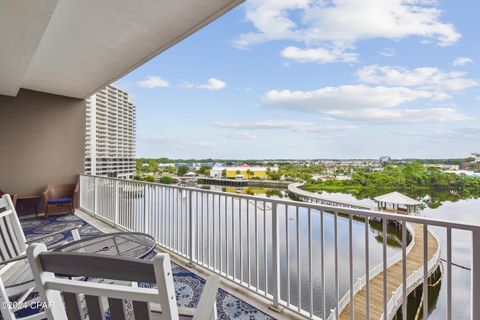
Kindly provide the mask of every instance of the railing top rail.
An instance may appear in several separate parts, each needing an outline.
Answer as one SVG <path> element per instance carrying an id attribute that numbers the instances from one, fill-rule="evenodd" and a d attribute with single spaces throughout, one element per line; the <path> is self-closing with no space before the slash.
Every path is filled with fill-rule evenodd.
<path id="1" fill-rule="evenodd" d="M 290 200 L 268 198 L 248 195 L 243 195 L 218 191 L 201 189 L 193 187 L 173 186 L 172 185 L 141 181 L 131 180 L 101 176 L 96 176 L 84 174 L 79 174 L 81 176 L 120 181 L 129 183 L 146 184 L 154 186 L 159 186 L 181 190 L 214 194 L 222 196 L 230 196 L 235 198 L 260 201 L 284 205 L 301 207 L 318 211 L 333 212 L 344 214 L 351 214 L 356 216 L 401 221 L 426 225 L 449 228 L 460 229 L 470 231 L 480 232 L 480 225 L 477 225 L 469 223 L 462 223 L 446 220 L 416 216 L 405 215 L 372 210 L 350 208 L 320 204 L 307 203 Z"/>

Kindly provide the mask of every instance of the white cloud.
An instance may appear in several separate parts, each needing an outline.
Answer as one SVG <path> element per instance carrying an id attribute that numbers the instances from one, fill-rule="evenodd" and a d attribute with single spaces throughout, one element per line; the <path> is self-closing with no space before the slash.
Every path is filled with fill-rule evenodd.
<path id="1" fill-rule="evenodd" d="M 384 48 L 383 50 L 378 53 L 381 55 L 387 57 L 391 57 L 395 56 L 395 50 L 391 48 Z"/>
<path id="2" fill-rule="evenodd" d="M 249 132 L 238 132 L 234 133 L 226 134 L 225 137 L 229 139 L 236 140 L 254 140 L 258 137 L 256 135 Z"/>
<path id="3" fill-rule="evenodd" d="M 206 82 L 208 83 L 200 84 L 186 83 L 184 86 L 188 88 L 196 88 L 208 90 L 213 91 L 224 89 L 226 86 L 226 82 L 223 81 L 215 78 L 211 78 Z"/>
<path id="4" fill-rule="evenodd" d="M 448 98 L 446 94 L 423 90 L 418 90 L 402 87 L 385 87 L 381 86 L 371 87 L 364 85 L 345 85 L 336 87 L 326 87 L 310 91 L 272 90 L 266 93 L 262 100 L 265 105 L 272 108 L 279 108 L 310 113 L 322 114 L 343 120 L 358 121 L 380 121 L 404 123 L 433 122 L 458 121 L 471 119 L 469 117 L 453 107 L 405 108 L 401 105 L 421 100 L 439 101 Z"/>
<path id="5" fill-rule="evenodd" d="M 357 76 L 360 81 L 371 84 L 395 86 L 417 87 L 423 89 L 457 91 L 466 89 L 479 85 L 475 80 L 467 78 L 465 72 L 445 72 L 433 67 L 423 67 L 412 69 L 408 69 L 403 67 L 371 65 L 364 67 L 357 71 Z"/>
<path id="6" fill-rule="evenodd" d="M 293 108 L 294 109 L 308 112 L 321 113 L 326 110 L 348 110 L 370 108 L 383 108 L 394 107 L 404 103 L 415 101 L 421 99 L 429 99 L 442 100 L 448 97 L 444 95 L 429 91 L 412 89 L 403 87 L 388 87 L 380 86 L 372 87 L 361 84 L 356 85 L 344 85 L 336 87 L 325 87 L 315 90 L 310 91 L 272 90 L 266 93 L 262 100 L 265 104 L 270 105 L 280 106 L 287 109 Z"/>
<path id="7" fill-rule="evenodd" d="M 452 64 L 454 65 L 452 66 L 463 66 L 467 64 L 471 63 L 474 61 L 470 58 L 466 57 L 459 57 L 455 59 Z"/>
<path id="8" fill-rule="evenodd" d="M 445 46 L 453 44 L 461 37 L 452 24 L 443 22 L 441 18 L 441 10 L 435 7 L 436 1 L 390 0 L 338 0 L 326 1 L 304 0 L 252 0 L 246 3 L 246 19 L 254 25 L 256 31 L 242 34 L 236 38 L 233 44 L 241 49 L 259 43 L 275 40 L 289 40 L 303 43 L 309 47 L 325 48 L 352 49 L 358 41 L 367 39 L 384 38 L 396 40 L 407 37 L 414 36 L 435 40 L 438 45 Z"/>
<path id="9" fill-rule="evenodd" d="M 334 49 L 318 48 L 303 49 L 296 47 L 291 46 L 282 50 L 281 54 L 283 57 L 301 62 L 316 62 L 320 63 L 343 62 L 353 62 L 357 60 L 357 54 L 355 53 L 349 52 L 335 48 Z"/>
<path id="10" fill-rule="evenodd" d="M 307 121 L 279 120 L 261 120 L 259 121 L 235 122 L 227 122 L 221 121 L 213 123 L 216 127 L 231 129 L 239 129 L 262 130 L 270 130 L 274 129 L 281 130 L 292 130 L 296 132 L 304 132 L 313 133 L 337 131 L 342 131 L 355 129 L 358 127 L 354 125 L 317 125 L 316 123 Z"/>
<path id="11" fill-rule="evenodd" d="M 163 79 L 159 76 L 148 76 L 146 80 L 138 81 L 137 84 L 139 87 L 148 88 L 163 88 L 168 87 L 170 86 L 169 82 Z"/>

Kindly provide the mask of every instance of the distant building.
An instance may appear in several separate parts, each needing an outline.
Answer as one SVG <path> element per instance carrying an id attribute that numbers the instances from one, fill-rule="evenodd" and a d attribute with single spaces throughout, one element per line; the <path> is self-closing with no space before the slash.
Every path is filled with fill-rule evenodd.
<path id="1" fill-rule="evenodd" d="M 136 170 L 135 151 L 135 134 L 136 126 L 135 122 L 136 114 L 135 107 L 129 97 L 128 93 L 111 85 L 110 85 L 86 99 L 86 119 L 85 164 L 85 173 L 95 175 L 109 176 L 123 178 L 133 178 Z"/>
<path id="2" fill-rule="evenodd" d="M 479 152 L 475 152 L 471 154 L 475 157 L 475 162 L 478 163 L 480 163 L 480 150 Z"/>
<path id="3" fill-rule="evenodd" d="M 223 173 L 224 172 L 222 171 L 226 169 L 222 166 L 219 166 L 215 165 L 215 166 L 211 168 L 210 173 L 210 177 L 215 178 L 222 178 Z"/>
<path id="4" fill-rule="evenodd" d="M 176 166 L 172 163 L 158 163 L 158 167 L 160 170 L 164 170 L 169 167 L 174 167 Z"/>
<path id="5" fill-rule="evenodd" d="M 380 163 L 389 163 L 391 161 L 391 157 L 389 156 L 381 156 L 379 160 L 380 160 Z"/>
<path id="6" fill-rule="evenodd" d="M 445 170 L 454 171 L 461 169 L 459 165 L 443 164 L 424 164 L 424 167 L 429 168 L 429 167 L 433 167 Z"/>
<path id="7" fill-rule="evenodd" d="M 225 167 L 226 173 L 226 178 L 233 178 L 237 179 L 240 174 L 244 179 L 268 179 L 268 173 L 267 175 L 268 170 L 275 172 L 278 171 L 278 167 L 276 166 L 268 168 L 268 167 L 255 166 L 243 165 L 232 167 Z"/>

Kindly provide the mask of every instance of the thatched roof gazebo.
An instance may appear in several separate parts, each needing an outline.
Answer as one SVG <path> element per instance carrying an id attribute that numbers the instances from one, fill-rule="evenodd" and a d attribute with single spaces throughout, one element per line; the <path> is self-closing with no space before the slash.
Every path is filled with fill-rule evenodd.
<path id="1" fill-rule="evenodd" d="M 406 214 L 417 212 L 418 208 L 422 203 L 405 195 L 396 191 L 380 196 L 374 198 L 377 204 L 379 210 L 387 210 L 399 212 L 404 213 L 408 213 Z"/>

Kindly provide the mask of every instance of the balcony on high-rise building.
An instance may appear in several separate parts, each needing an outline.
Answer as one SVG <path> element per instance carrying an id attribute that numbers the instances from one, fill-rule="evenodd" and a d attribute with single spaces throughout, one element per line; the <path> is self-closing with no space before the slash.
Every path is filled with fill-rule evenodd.
<path id="1" fill-rule="evenodd" d="M 109 84 L 182 40 L 238 5 L 242 0 L 113 1 L 9 0 L 0 2 L 0 187 L 7 192 L 21 196 L 41 195 L 50 182 L 78 182 L 76 214 L 21 219 L 27 240 L 79 224 L 81 236 L 86 238 L 112 232 L 140 232 L 152 239 L 156 251 L 171 254 L 177 300 L 182 307 L 196 307 L 207 276 L 216 275 L 222 279 L 216 298 L 216 312 L 219 319 L 394 319 L 429 318 L 429 309 L 437 296 L 430 280 L 441 272 L 446 290 L 444 319 L 456 319 L 456 312 L 475 320 L 480 319 L 480 226 L 471 224 L 377 210 L 355 204 L 317 198 L 302 191 L 303 202 L 120 179 L 110 176 L 131 177 L 135 169 L 135 109 L 126 92 Z M 0 210 L 0 263 L 18 249 L 7 245 L 12 238 L 5 211 Z M 453 258 L 457 253 L 467 251 L 471 256 L 468 277 L 456 278 L 452 272 Z M 410 295 L 421 295 L 421 307 L 412 311 L 407 302 Z M 104 283 L 81 279 L 100 291 Z M 67 234 L 52 236 L 48 241 L 56 243 L 65 239 Z M 392 245 L 388 226 L 395 226 L 397 231 Z M 452 305 L 453 297 L 460 297 L 465 303 L 460 306 Z M 460 248 L 454 245 L 457 236 L 466 239 Z M 84 297 L 73 293 L 75 303 Z M 290 192 L 299 192 L 294 184 Z M 0 296 L 6 292 L 0 285 Z"/>

